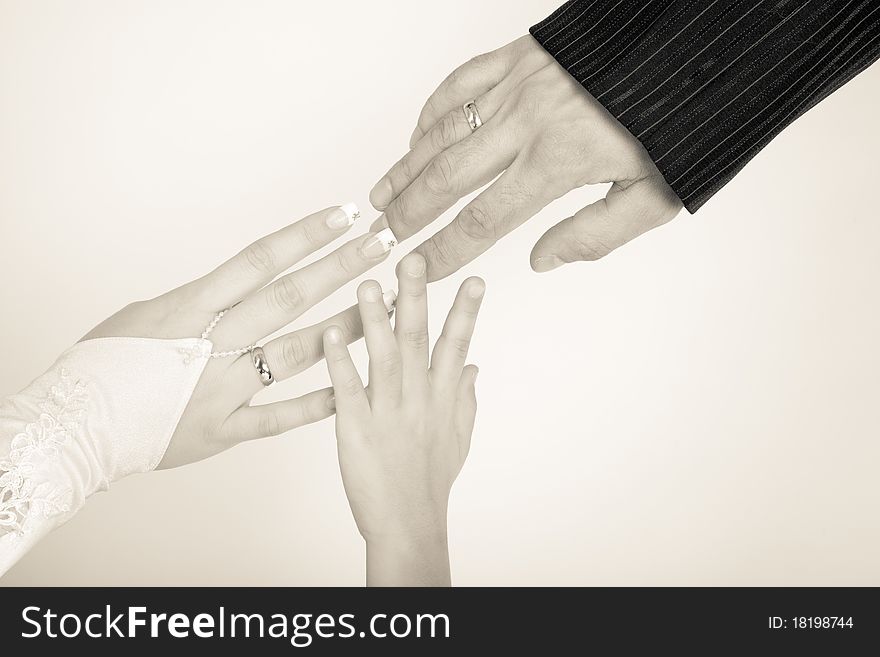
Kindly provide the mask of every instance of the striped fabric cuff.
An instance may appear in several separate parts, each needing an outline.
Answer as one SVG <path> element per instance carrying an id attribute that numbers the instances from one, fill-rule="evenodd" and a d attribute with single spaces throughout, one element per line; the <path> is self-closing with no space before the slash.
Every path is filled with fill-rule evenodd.
<path id="1" fill-rule="evenodd" d="M 880 57 L 880 4 L 874 0 L 855 0 L 838 2 L 782 0 L 744 0 L 697 2 L 692 0 L 576 0 L 565 4 L 530 32 L 551 55 L 642 142 L 663 175 L 689 211 L 694 213 L 787 125 Z"/>

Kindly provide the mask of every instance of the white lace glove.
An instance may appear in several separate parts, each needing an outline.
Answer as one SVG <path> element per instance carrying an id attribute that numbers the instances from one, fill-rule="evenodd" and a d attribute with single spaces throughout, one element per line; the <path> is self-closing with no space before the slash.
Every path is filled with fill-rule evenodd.
<path id="1" fill-rule="evenodd" d="M 206 365 L 212 349 L 211 341 L 198 339 L 164 340 L 141 338 L 101 338 L 83 341 L 65 352 L 53 366 L 25 390 L 0 402 L 0 573 L 4 572 L 23 554 L 53 528 L 63 523 L 82 507 L 87 497 L 127 475 L 154 470 L 162 459 L 181 416 Z M 203 354 L 194 359 L 187 355 L 196 351 Z"/>
<path id="2" fill-rule="evenodd" d="M 394 242 L 390 231 L 362 236 L 300 270 L 284 274 L 288 268 L 346 232 L 359 214 L 352 204 L 323 210 L 261 239 L 207 275 L 150 301 L 136 302 L 109 318 L 61 356 L 52 368 L 23 391 L 0 402 L 0 576 L 49 531 L 69 519 L 91 495 L 126 475 L 199 461 L 245 440 L 276 435 L 331 415 L 335 409 L 330 387 L 297 398 L 263 405 L 251 405 L 253 396 L 268 382 L 294 376 L 323 358 L 322 333 L 331 325 L 339 326 L 347 343 L 360 337 L 363 329 L 355 306 L 324 321 L 268 341 L 259 353 L 248 348 L 282 328 L 332 292 L 385 259 Z"/>

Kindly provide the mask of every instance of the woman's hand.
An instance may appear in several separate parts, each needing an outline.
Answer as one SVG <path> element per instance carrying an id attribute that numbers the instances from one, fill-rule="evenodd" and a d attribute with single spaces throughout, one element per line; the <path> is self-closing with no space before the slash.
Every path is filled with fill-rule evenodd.
<path id="1" fill-rule="evenodd" d="M 382 302 L 382 290 L 376 281 L 365 281 L 358 289 L 359 308 L 369 357 L 369 389 L 365 389 L 347 350 L 345 328 L 331 325 L 324 333 L 324 350 L 336 398 L 338 452 L 345 489 L 357 525 L 367 544 L 367 585 L 449 585 L 449 568 L 446 535 L 447 504 L 450 490 L 467 456 L 476 413 L 475 382 L 478 368 L 464 363 L 486 285 L 480 278 L 470 278 L 463 282 L 429 361 L 425 259 L 419 254 L 410 254 L 398 266 L 399 289 L 394 330 Z"/>
<path id="2" fill-rule="evenodd" d="M 103 322 L 82 339 L 117 337 L 179 338 L 199 336 L 221 311 L 228 309 L 210 333 L 214 353 L 240 350 L 283 328 L 342 285 L 384 260 L 394 243 L 388 231 L 356 238 L 318 261 L 292 273 L 283 274 L 291 266 L 345 233 L 359 214 L 353 203 L 320 211 L 255 242 L 205 276 L 152 300 L 133 303 Z M 271 436 L 333 415 L 332 390 L 318 390 L 299 398 L 262 405 L 250 405 L 252 397 L 264 388 L 249 352 L 234 356 L 210 358 L 175 431 L 159 467 L 169 468 L 204 459 L 249 439 Z M 305 370 L 323 357 L 322 334 L 329 325 L 337 326 L 339 340 L 348 343 L 361 337 L 361 322 L 355 306 L 319 324 L 290 332 L 262 346 L 275 380 L 287 379 Z"/>
<path id="3" fill-rule="evenodd" d="M 374 207 L 385 212 L 376 225 L 390 226 L 401 241 L 415 234 L 466 195 L 492 182 L 490 186 L 463 208 L 454 220 L 417 248 L 427 259 L 429 280 L 441 279 L 468 263 L 557 198 L 585 185 L 612 182 L 608 196 L 555 225 L 537 242 L 530 257 L 534 271 L 545 272 L 567 262 L 596 259 L 641 234 L 672 219 L 683 207 L 639 141 L 573 78 L 528 34 L 497 50 L 474 58 L 451 73 L 427 100 L 410 141 L 410 149 L 378 182 L 369 196 Z M 474 100 L 484 125 L 472 132 L 462 106 Z"/>

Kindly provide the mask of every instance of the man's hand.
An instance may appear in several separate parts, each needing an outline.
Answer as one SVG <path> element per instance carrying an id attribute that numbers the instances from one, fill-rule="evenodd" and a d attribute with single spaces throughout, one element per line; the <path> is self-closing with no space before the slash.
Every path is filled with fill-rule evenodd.
<path id="1" fill-rule="evenodd" d="M 495 180 L 491 185 L 463 209 L 453 221 L 416 249 L 427 259 L 429 280 L 438 280 L 456 271 L 554 200 L 583 185 L 612 182 L 608 195 L 548 230 L 531 251 L 532 269 L 543 273 L 568 262 L 598 259 L 635 237 L 674 218 L 683 206 L 638 140 L 577 83 L 531 36 L 525 36 L 495 51 L 474 58 L 448 76 L 426 102 L 411 140 L 411 150 L 376 184 L 369 197 L 374 206 L 385 213 L 376 223 L 390 226 L 399 240 L 412 236 L 464 196 Z M 484 125 L 472 132 L 461 106 L 474 99 Z"/>

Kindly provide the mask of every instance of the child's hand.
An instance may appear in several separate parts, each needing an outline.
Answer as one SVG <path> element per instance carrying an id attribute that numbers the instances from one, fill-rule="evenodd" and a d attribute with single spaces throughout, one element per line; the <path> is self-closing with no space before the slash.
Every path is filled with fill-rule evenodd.
<path id="1" fill-rule="evenodd" d="M 342 332 L 333 326 L 324 333 L 325 354 L 335 394 L 338 449 L 344 485 L 358 527 L 367 544 L 367 583 L 391 585 L 409 584 L 449 584 L 448 557 L 446 542 L 446 516 L 449 491 L 468 454 L 476 410 L 474 384 L 478 369 L 464 363 L 486 285 L 480 278 L 468 278 L 461 286 L 429 362 L 427 322 L 426 263 L 421 255 L 411 254 L 399 265 L 399 290 L 395 327 L 393 331 L 378 282 L 365 281 L 357 292 L 369 358 L 369 387 L 366 391 L 349 355 Z"/>

